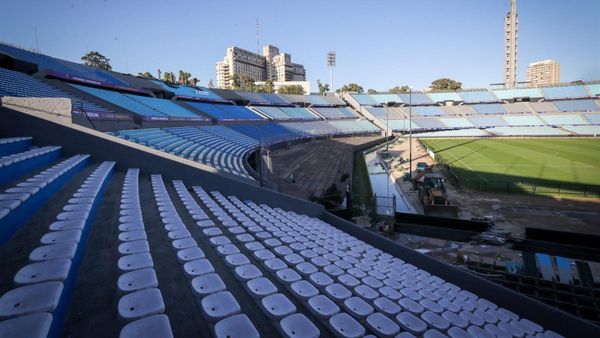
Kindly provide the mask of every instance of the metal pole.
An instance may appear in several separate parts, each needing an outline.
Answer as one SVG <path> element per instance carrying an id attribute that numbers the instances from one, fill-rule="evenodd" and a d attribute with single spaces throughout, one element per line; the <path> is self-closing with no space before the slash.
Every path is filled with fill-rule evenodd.
<path id="1" fill-rule="evenodd" d="M 412 88 L 409 88 L 409 177 L 412 181 Z"/>
<path id="2" fill-rule="evenodd" d="M 333 67 L 331 66 L 329 66 L 330 74 L 330 86 L 329 91 L 332 92 L 333 92 Z"/>
<path id="3" fill-rule="evenodd" d="M 389 112 L 388 105 L 386 102 L 384 105 L 386 113 L 386 133 L 385 131 L 386 138 L 386 152 L 389 152 L 389 144 L 387 141 L 388 141 L 389 123 Z"/>

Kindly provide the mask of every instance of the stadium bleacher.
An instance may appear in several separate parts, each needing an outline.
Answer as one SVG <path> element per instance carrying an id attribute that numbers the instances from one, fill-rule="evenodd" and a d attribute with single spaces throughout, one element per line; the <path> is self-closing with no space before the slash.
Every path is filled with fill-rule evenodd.
<path id="1" fill-rule="evenodd" d="M 473 117 L 469 117 L 469 120 L 478 127 L 489 127 L 506 126 L 507 124 L 505 120 L 504 121 L 501 117 L 491 116 L 487 116 L 479 117 L 471 116 Z"/>
<path id="2" fill-rule="evenodd" d="M 554 105 L 559 111 L 568 112 L 577 112 L 596 111 L 600 111 L 600 107 L 599 107 L 594 100 L 588 99 L 582 100 L 563 100 L 551 101 Z"/>
<path id="3" fill-rule="evenodd" d="M 106 118 L 106 115 L 114 113 L 110 110 L 77 97 L 43 82 L 26 74 L 2 68 L 0 68 L 0 96 L 33 97 L 68 98 L 72 100 L 72 110 L 77 111 L 83 110 L 86 112 L 100 114 Z"/>
<path id="4" fill-rule="evenodd" d="M 32 52 L 0 43 L 0 54 L 4 54 L 16 59 L 38 65 L 40 70 L 57 72 L 60 75 L 67 76 L 70 78 L 80 78 L 117 86 L 129 87 L 129 84 L 122 81 L 113 76 L 109 73 L 101 70 L 97 68 L 89 67 L 69 61 L 58 59 L 42 54 Z"/>
<path id="5" fill-rule="evenodd" d="M 472 108 L 476 110 L 478 113 L 483 114 L 506 114 L 507 112 L 503 104 L 495 103 L 490 103 L 488 104 L 476 104 L 472 105 Z"/>
<path id="6" fill-rule="evenodd" d="M 551 126 L 532 126 L 528 127 L 522 126 L 517 127 L 499 127 L 489 128 L 485 130 L 492 134 L 499 136 L 565 136 L 569 134 L 568 132 L 562 129 L 550 127 Z"/>
<path id="7" fill-rule="evenodd" d="M 581 115 L 573 114 L 569 114 L 553 115 L 546 114 L 539 116 L 546 124 L 551 125 L 586 125 L 590 123 L 584 119 Z"/>
<path id="8" fill-rule="evenodd" d="M 431 99 L 435 102 L 441 103 L 442 102 L 451 101 L 458 102 L 463 101 L 463 99 L 458 92 L 443 92 L 433 93 L 433 92 L 428 94 Z"/>
<path id="9" fill-rule="evenodd" d="M 194 127 L 181 127 L 118 131 L 114 133 L 116 136 L 194 161 L 209 165 L 223 171 L 246 178 L 252 178 L 244 165 L 245 157 L 249 152 L 254 150 L 259 144 L 256 140 L 245 135 L 223 126 L 198 126 Z"/>
<path id="10" fill-rule="evenodd" d="M 189 111 L 169 100 L 147 97 L 138 95 L 124 94 L 119 92 L 81 85 L 71 84 L 75 88 L 87 93 L 95 96 L 103 100 L 116 105 L 134 113 L 150 119 L 172 119 L 195 120 L 206 120 L 204 118 L 190 111 Z"/>
<path id="11" fill-rule="evenodd" d="M 346 107 L 337 108 L 323 107 L 319 107 L 317 108 L 313 108 L 315 111 L 327 119 L 347 119 L 349 118 L 354 119 L 360 117 L 350 109 Z"/>
<path id="12" fill-rule="evenodd" d="M 440 108 L 442 107 L 434 106 L 416 106 L 412 108 L 412 110 L 414 115 L 427 116 L 441 116 L 445 115 L 445 112 Z"/>
<path id="13" fill-rule="evenodd" d="M 467 128 L 474 127 L 473 123 L 468 120 L 467 118 L 456 117 L 454 118 L 438 118 L 438 120 L 449 128 Z"/>
<path id="14" fill-rule="evenodd" d="M 162 81 L 156 80 L 152 81 L 157 84 L 167 91 L 173 92 L 177 97 L 194 98 L 201 99 L 207 101 L 214 101 L 221 102 L 225 100 L 206 88 L 197 88 L 176 84 L 166 83 Z"/>
<path id="15" fill-rule="evenodd" d="M 585 89 L 583 85 L 568 85 L 566 86 L 546 87 L 542 88 L 542 90 L 546 99 L 561 99 L 582 98 L 589 97 L 589 95 Z"/>
<path id="16" fill-rule="evenodd" d="M 496 102 L 500 100 L 491 92 L 486 90 L 480 91 L 463 91 L 459 93 L 463 99 L 465 103 L 477 103 L 492 102 Z"/>
<path id="17" fill-rule="evenodd" d="M 188 101 L 182 101 L 182 102 L 199 111 L 206 114 L 219 121 L 251 120 L 265 120 L 263 118 L 247 108 L 233 105 L 217 104 L 204 102 Z"/>
<path id="18" fill-rule="evenodd" d="M 512 116 L 508 115 L 507 116 L 503 116 L 503 119 L 507 122 L 508 126 L 529 126 L 544 125 L 544 124 L 537 116 L 533 115 L 516 115 Z"/>
<path id="19" fill-rule="evenodd" d="M 495 96 L 502 100 L 509 100 L 519 98 L 528 98 L 532 99 L 537 98 L 542 98 L 545 96 L 540 89 L 536 88 L 520 88 L 516 89 L 512 89 L 492 90 Z"/>

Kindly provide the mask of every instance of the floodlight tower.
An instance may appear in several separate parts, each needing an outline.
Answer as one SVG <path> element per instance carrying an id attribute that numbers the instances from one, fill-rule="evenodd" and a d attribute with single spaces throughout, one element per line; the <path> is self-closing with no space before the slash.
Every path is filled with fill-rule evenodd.
<path id="1" fill-rule="evenodd" d="M 327 62 L 330 72 L 330 82 L 329 84 L 330 92 L 333 92 L 333 67 L 335 67 L 336 63 L 336 52 L 334 51 L 329 51 L 327 55 Z"/>

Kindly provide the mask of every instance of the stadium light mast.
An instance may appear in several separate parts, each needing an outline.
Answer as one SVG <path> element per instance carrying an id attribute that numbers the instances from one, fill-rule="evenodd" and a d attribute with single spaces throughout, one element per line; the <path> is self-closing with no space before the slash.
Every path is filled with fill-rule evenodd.
<path id="1" fill-rule="evenodd" d="M 412 87 L 409 87 L 409 179 L 412 180 Z"/>
<path id="2" fill-rule="evenodd" d="M 330 87 L 330 92 L 333 92 L 333 68 L 335 67 L 336 63 L 336 52 L 334 51 L 329 51 L 327 55 L 327 63 L 329 68 L 330 74 L 330 79 L 329 83 Z"/>

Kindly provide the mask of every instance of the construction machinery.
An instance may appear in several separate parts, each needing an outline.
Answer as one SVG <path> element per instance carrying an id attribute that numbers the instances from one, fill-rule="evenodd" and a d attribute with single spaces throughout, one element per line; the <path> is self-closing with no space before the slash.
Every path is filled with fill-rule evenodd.
<path id="1" fill-rule="evenodd" d="M 413 180 L 413 184 L 418 191 L 420 200 L 424 210 L 424 214 L 430 216 L 453 218 L 458 218 L 457 207 L 449 202 L 444 184 L 445 180 L 441 174 L 437 173 L 432 173 L 432 167 L 429 166 L 417 174 Z"/>

